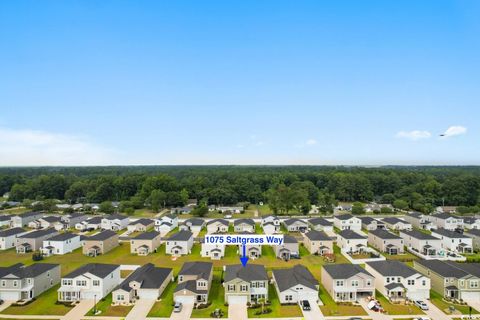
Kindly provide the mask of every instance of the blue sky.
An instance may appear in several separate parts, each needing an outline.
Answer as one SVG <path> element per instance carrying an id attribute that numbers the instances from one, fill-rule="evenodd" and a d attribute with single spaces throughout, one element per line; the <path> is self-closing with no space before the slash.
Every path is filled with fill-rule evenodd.
<path id="1" fill-rule="evenodd" d="M 480 108 L 480 1 L 112 1 L 0 1 L 0 165 L 183 164 L 339 164 L 368 165 L 391 164 L 480 164 L 479 132 Z M 437 136 L 449 130 L 446 137 Z"/>

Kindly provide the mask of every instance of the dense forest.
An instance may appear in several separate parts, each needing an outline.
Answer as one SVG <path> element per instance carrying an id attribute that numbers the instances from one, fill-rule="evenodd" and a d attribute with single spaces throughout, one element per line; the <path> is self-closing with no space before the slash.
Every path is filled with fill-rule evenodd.
<path id="1" fill-rule="evenodd" d="M 9 193 L 9 200 L 15 201 L 57 199 L 70 203 L 86 202 L 99 203 L 107 201 L 119 201 L 123 209 L 134 209 L 146 206 L 156 210 L 164 207 L 184 205 L 189 198 L 199 199 L 202 204 L 235 204 L 240 202 L 253 203 L 265 201 L 278 212 L 288 212 L 292 211 L 307 212 L 313 203 L 328 212 L 339 201 L 389 203 L 400 209 L 408 208 L 424 212 L 431 212 L 434 207 L 443 204 L 461 206 L 463 211 L 478 212 L 480 199 L 480 167 L 375 167 L 273 166 L 132 166 L 130 167 L 76 167 L 0 168 L 0 194 Z"/>

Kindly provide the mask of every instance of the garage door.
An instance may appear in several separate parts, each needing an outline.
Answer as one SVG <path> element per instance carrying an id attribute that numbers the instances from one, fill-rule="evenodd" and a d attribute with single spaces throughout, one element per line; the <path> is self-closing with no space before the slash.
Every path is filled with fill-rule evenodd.
<path id="1" fill-rule="evenodd" d="M 247 304 L 248 300 L 247 296 L 228 296 L 228 303 L 231 304 Z"/>
<path id="2" fill-rule="evenodd" d="M 194 297 L 192 296 L 186 296 L 178 295 L 180 296 L 175 296 L 174 300 L 176 301 L 174 302 L 181 302 L 183 304 L 193 304 L 194 302 Z"/>
<path id="3" fill-rule="evenodd" d="M 461 298 L 464 300 L 471 300 L 476 301 L 480 300 L 480 292 L 462 292 L 461 294 Z"/>
<path id="4" fill-rule="evenodd" d="M 6 291 L 8 292 L 0 292 L 0 299 L 4 300 L 5 301 L 16 301 L 20 299 L 20 297 L 18 293 L 16 292 L 10 292 Z"/>

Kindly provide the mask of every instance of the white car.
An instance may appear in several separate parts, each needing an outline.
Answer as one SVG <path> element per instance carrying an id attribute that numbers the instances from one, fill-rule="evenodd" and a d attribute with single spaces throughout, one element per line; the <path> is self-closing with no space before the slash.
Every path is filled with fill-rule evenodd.
<path id="1" fill-rule="evenodd" d="M 420 300 L 418 300 L 413 303 L 422 310 L 427 310 L 429 309 L 428 305 L 424 302 Z"/>

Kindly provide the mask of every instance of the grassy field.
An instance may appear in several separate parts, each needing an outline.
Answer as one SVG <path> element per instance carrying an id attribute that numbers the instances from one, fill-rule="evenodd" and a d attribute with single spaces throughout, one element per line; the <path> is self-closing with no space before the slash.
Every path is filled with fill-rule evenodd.
<path id="1" fill-rule="evenodd" d="M 147 317 L 170 317 L 173 310 L 173 295 L 176 284 L 171 281 L 165 289 L 161 296 L 160 301 L 156 302 L 151 309 Z"/>
<path id="2" fill-rule="evenodd" d="M 70 311 L 72 307 L 68 307 L 62 304 L 57 304 L 57 291 L 60 286 L 58 285 L 53 287 L 42 294 L 37 299 L 26 305 L 22 306 L 11 306 L 1 312 L 2 314 L 17 315 L 64 315 Z"/>
<path id="3" fill-rule="evenodd" d="M 209 307 L 202 309 L 194 309 L 192 313 L 191 318 L 209 318 L 211 313 L 216 309 L 220 309 L 224 312 L 225 318 L 228 313 L 228 308 L 224 306 L 224 289 L 221 283 L 222 275 L 222 271 L 215 271 L 213 275 L 212 285 L 210 290 L 209 295 L 208 301 L 211 303 Z"/>
<path id="4" fill-rule="evenodd" d="M 102 311 L 97 316 L 101 316 L 123 317 L 127 315 L 133 307 L 134 306 L 112 306 L 112 294 L 110 294 L 96 304 L 95 308 L 93 308 L 86 314 L 89 316 L 93 316 L 95 315 L 94 311 Z"/>
<path id="5" fill-rule="evenodd" d="M 376 291 L 376 297 L 377 299 L 388 315 L 417 315 L 424 314 L 424 312 L 417 307 L 413 305 L 406 305 L 402 302 L 398 304 L 394 304 L 392 303 L 384 296 L 378 291 Z"/>
<path id="6" fill-rule="evenodd" d="M 278 298 L 277 293 L 273 285 L 271 283 L 268 290 L 269 294 L 269 301 L 272 303 L 264 308 L 271 308 L 273 311 L 267 314 L 257 315 L 254 313 L 261 310 L 261 308 L 254 308 L 256 309 L 248 308 L 248 318 L 271 318 L 294 317 L 301 317 L 302 313 L 300 308 L 298 304 L 292 305 L 281 305 Z"/>
<path id="7" fill-rule="evenodd" d="M 339 305 L 335 303 L 335 302 L 325 289 L 321 283 L 320 288 L 319 296 L 324 305 L 319 307 L 321 310 L 324 316 L 356 316 L 367 315 L 366 311 L 360 306 L 346 305 Z"/>
<path id="8" fill-rule="evenodd" d="M 443 296 L 432 289 L 430 292 L 430 299 L 432 303 L 445 313 L 449 314 L 449 307 L 452 306 L 462 314 L 469 314 L 469 306 L 465 305 L 458 305 L 450 303 L 447 302 L 443 300 Z M 473 308 L 472 309 L 472 314 L 476 314 L 479 312 Z"/>

